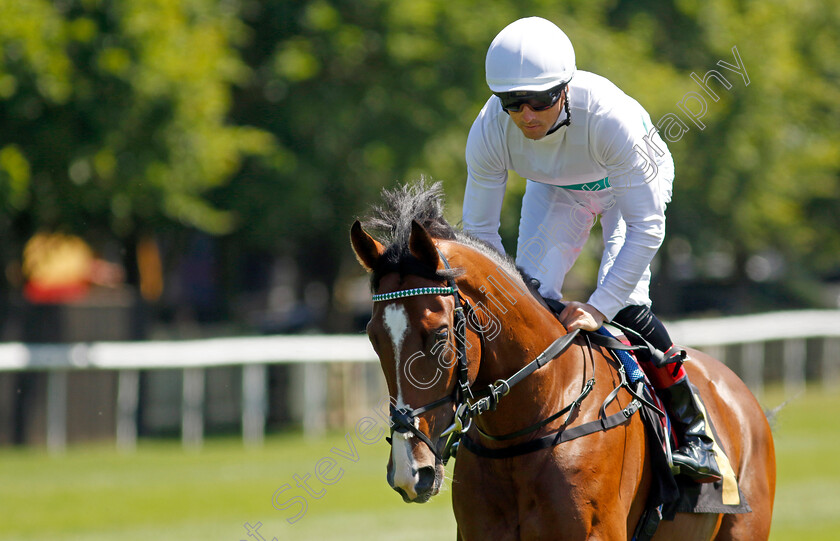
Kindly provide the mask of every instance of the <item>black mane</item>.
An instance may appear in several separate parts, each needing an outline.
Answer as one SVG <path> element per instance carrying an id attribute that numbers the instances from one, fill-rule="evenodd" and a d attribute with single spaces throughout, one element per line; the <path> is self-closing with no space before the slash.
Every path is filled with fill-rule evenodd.
<path id="1" fill-rule="evenodd" d="M 362 222 L 366 230 L 378 233 L 386 246 L 386 250 L 377 268 L 373 269 L 371 284 L 374 291 L 378 289 L 380 277 L 391 272 L 398 272 L 401 276 L 414 275 L 444 282 L 463 273 L 461 269 L 449 269 L 437 271 L 422 263 L 410 253 L 409 242 L 412 221 L 416 220 L 433 238 L 451 240 L 457 240 L 457 232 L 443 216 L 443 191 L 441 182 L 428 183 L 423 179 L 417 182 L 404 184 L 391 190 L 382 189 L 383 204 L 372 206 L 371 215 Z"/>

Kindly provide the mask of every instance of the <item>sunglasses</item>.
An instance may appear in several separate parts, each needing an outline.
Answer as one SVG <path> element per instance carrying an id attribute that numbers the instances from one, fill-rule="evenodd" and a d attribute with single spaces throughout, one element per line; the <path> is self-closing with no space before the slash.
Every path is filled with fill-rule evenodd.
<path id="1" fill-rule="evenodd" d="M 501 101 L 502 108 L 508 112 L 520 112 L 523 106 L 527 105 L 535 111 L 543 111 L 548 109 L 555 105 L 561 96 L 567 84 L 562 84 L 548 90 L 535 92 L 531 91 L 516 91 L 499 93 L 495 93 Z"/>

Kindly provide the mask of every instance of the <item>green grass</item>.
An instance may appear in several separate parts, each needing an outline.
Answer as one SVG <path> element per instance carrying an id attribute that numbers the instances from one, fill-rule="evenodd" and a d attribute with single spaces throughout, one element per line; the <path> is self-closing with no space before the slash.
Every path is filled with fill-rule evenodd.
<path id="1" fill-rule="evenodd" d="M 266 538 L 305 540 L 375 540 L 390 532 L 394 540 L 451 539 L 454 525 L 447 494 L 427 505 L 407 505 L 385 484 L 385 471 L 388 449 L 384 440 L 365 446 L 353 435 L 355 454 L 341 432 L 316 441 L 308 441 L 297 435 L 270 437 L 262 449 L 244 449 L 238 440 L 209 440 L 200 452 L 183 451 L 178 442 L 142 442 L 135 454 L 119 454 L 109 446 L 88 446 L 70 449 L 64 456 L 51 456 L 40 450 L 22 449 L 0 451 L 0 540 L 101 541 L 118 539 L 123 541 L 219 539 L 227 541 L 250 540 L 243 524 L 262 522 L 260 533 Z M 307 499 L 308 511 L 294 524 L 287 523 L 300 509 L 297 505 L 281 511 L 272 506 L 272 495 L 286 483 L 293 488 L 278 495 L 278 506 L 294 495 Z M 342 475 L 333 485 L 325 485 L 315 479 L 315 466 L 324 457 L 333 457 L 338 465 L 325 476 L 329 479 Z M 294 476 L 306 477 L 309 485 L 321 498 L 314 498 L 297 486 Z M 410 520 L 432 534 L 425 536 L 414 528 L 405 528 L 403 520 Z M 355 462 L 331 453 L 333 447 L 344 450 Z"/>
<path id="2" fill-rule="evenodd" d="M 790 401 L 779 413 L 774 429 L 777 463 L 777 484 L 771 540 L 776 541 L 807 539 L 811 541 L 832 541 L 837 539 L 840 528 L 840 462 L 836 457 L 840 448 L 840 417 L 835 413 L 840 411 L 840 393 L 828 391 L 818 387 L 810 387 L 808 391 Z M 777 391 L 765 396 L 762 402 L 772 406 L 782 403 L 782 394 Z"/>
<path id="3" fill-rule="evenodd" d="M 73 447 L 63 456 L 51 456 L 38 449 L 0 449 L 0 540 L 98 541 L 249 540 L 243 524 L 262 522 L 260 533 L 269 541 L 274 537 L 280 540 L 453 540 L 454 525 L 448 491 L 426 505 L 407 505 L 387 486 L 384 477 L 388 448 L 384 440 L 368 446 L 352 436 L 358 458 L 355 462 L 331 452 L 333 447 L 352 454 L 342 432 L 310 442 L 297 435 L 272 436 L 261 449 L 244 449 L 237 439 L 209 440 L 200 452 L 183 451 L 178 442 L 142 442 L 135 454 L 120 454 L 107 445 Z M 830 393 L 815 387 L 786 406 L 779 415 L 775 430 L 778 464 L 778 483 L 772 540 L 777 541 L 807 539 L 812 541 L 836 539 L 840 526 L 840 462 L 834 458 L 840 445 L 840 393 Z M 271 503 L 275 490 L 287 484 L 293 487 L 277 496 L 279 505 L 295 495 L 307 499 L 308 511 L 293 525 L 286 521 L 299 511 L 297 504 L 278 511 Z M 315 479 L 314 468 L 323 457 L 333 457 L 337 465 L 324 476 L 329 479 L 342 475 L 333 485 L 325 485 Z M 323 491 L 317 499 L 296 486 L 294 475 L 306 476 L 313 491 Z M 780 391 L 767 393 L 762 402 L 771 407 L 783 401 Z"/>

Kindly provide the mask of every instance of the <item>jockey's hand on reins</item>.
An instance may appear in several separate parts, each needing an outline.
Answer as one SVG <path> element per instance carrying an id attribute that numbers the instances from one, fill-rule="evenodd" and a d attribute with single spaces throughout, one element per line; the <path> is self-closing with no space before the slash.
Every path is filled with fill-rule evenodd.
<path id="1" fill-rule="evenodd" d="M 561 322 L 569 332 L 578 329 L 589 331 L 596 331 L 602 326 L 606 319 L 604 315 L 594 307 L 586 303 L 572 301 L 567 304 L 559 316 Z"/>

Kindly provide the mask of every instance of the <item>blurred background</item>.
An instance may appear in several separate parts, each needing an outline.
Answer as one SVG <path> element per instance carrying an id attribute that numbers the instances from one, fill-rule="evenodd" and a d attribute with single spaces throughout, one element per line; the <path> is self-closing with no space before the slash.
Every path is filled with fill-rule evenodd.
<path id="1" fill-rule="evenodd" d="M 349 225 L 379 199 L 380 189 L 423 177 L 444 181 L 449 219 L 458 223 L 465 181 L 464 148 L 470 125 L 489 95 L 484 80 L 485 49 L 501 28 L 521 16 L 540 15 L 563 27 L 575 46 L 578 68 L 605 76 L 640 102 L 660 125 L 667 116 L 683 129 L 666 133 L 677 169 L 665 243 L 654 263 L 653 298 L 657 313 L 671 322 L 790 310 L 820 310 L 765 321 L 764 335 L 795 320 L 815 328 L 840 307 L 840 4 L 831 0 L 642 0 L 496 1 L 448 0 L 0 0 L 0 341 L 0 461 L 32 473 L 50 464 L 65 475 L 91 446 L 106 454 L 91 465 L 125 460 L 96 446 L 127 448 L 182 460 L 178 439 L 194 449 L 210 434 L 234 465 L 243 461 L 241 437 L 280 454 L 296 448 L 309 469 L 335 442 L 311 438 L 351 426 L 385 394 L 377 364 L 363 353 L 339 363 L 279 361 L 318 361 L 318 354 L 285 354 L 289 341 L 254 342 L 274 351 L 253 365 L 234 354 L 210 366 L 186 365 L 176 353 L 128 361 L 134 343 L 160 344 L 227 337 L 360 336 L 371 310 L 367 280 L 348 246 Z M 704 341 L 745 377 L 769 408 L 804 393 L 829 401 L 838 370 L 837 331 L 753 344 Z M 0 482 L 20 504 L 15 519 L 2 520 L 9 539 L 39 539 L 57 508 L 74 502 L 70 491 L 90 475 L 62 483 L 45 473 L 40 487 L 0 466 Z M 329 539 L 327 532 L 294 533 L 271 503 L 271 493 L 297 470 L 278 474 L 267 454 L 265 467 L 234 490 L 241 507 L 226 507 L 225 539 L 245 538 L 242 523 L 263 517 L 267 537 Z M 170 518 L 151 513 L 135 531 L 119 530 L 121 538 L 146 538 L 160 524 L 186 538 L 220 536 L 218 524 L 199 536 L 188 534 L 213 506 L 198 505 Z M 109 523 L 133 524 L 117 512 L 54 522 L 51 539 L 114 538 Z M 569 298 L 585 298 L 594 279 L 601 248 L 596 234 L 567 281 Z M 511 177 L 502 217 L 502 235 L 509 252 L 514 253 L 523 180 Z M 371 455 L 377 494 L 397 503 L 384 482 L 385 444 Z M 128 343 L 97 366 L 84 344 Z M 708 79 L 714 98 L 697 82 L 715 69 L 731 86 Z M 442 533 L 451 539 L 451 516 L 442 508 Z M 796 529 L 815 522 L 808 514 L 790 518 Z M 741 61 L 744 77 L 724 67 Z M 342 513 L 323 520 L 340 529 Z M 352 502 L 353 480 L 340 483 Z M 268 486 L 252 491 L 258 478 Z"/>

